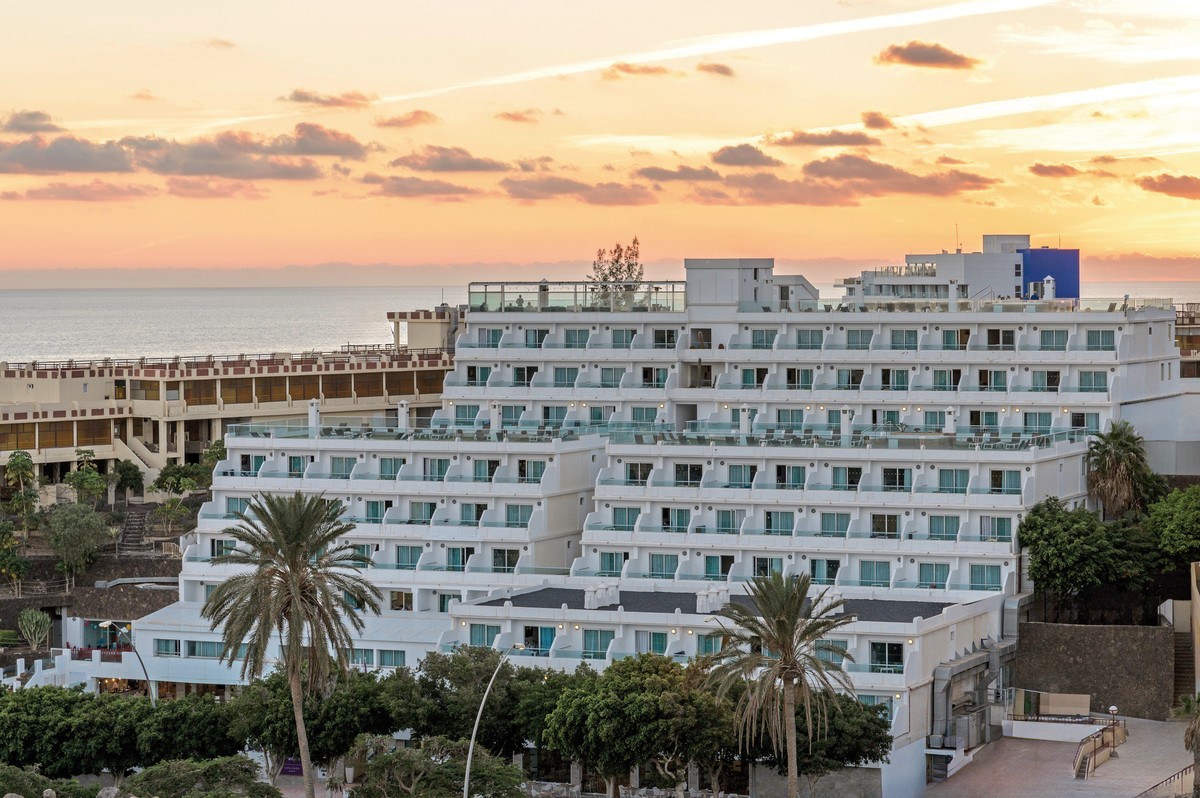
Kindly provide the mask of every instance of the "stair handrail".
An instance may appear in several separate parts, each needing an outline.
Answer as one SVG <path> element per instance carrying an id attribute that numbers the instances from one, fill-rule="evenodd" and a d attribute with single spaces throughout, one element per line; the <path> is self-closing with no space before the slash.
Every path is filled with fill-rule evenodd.
<path id="1" fill-rule="evenodd" d="M 1104 728 L 1083 738 L 1080 742 L 1073 759 L 1072 772 L 1072 777 L 1078 777 L 1080 766 L 1086 760 L 1086 766 L 1083 776 L 1085 780 L 1094 769 L 1093 763 L 1095 754 L 1103 745 Z"/>
<path id="2" fill-rule="evenodd" d="M 1175 782 L 1180 781 L 1187 775 L 1193 771 L 1195 766 L 1194 763 L 1187 766 L 1176 773 L 1135 796 L 1135 798 L 1148 798 L 1154 794 L 1159 789 Z"/>

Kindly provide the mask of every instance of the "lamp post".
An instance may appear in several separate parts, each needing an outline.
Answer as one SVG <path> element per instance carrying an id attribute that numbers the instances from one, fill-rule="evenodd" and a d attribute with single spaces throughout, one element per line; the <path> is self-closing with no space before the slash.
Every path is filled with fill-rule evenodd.
<path id="1" fill-rule="evenodd" d="M 1118 707 L 1115 705 L 1111 705 L 1108 710 L 1111 717 L 1112 736 L 1111 745 L 1112 748 L 1110 756 L 1114 758 L 1118 756 L 1116 749 L 1117 745 L 1117 719 Z"/>
<path id="2" fill-rule="evenodd" d="M 464 779 L 463 798 L 469 798 L 469 790 L 470 770 L 473 757 L 473 750 L 483 711 L 491 689 L 503 665 L 512 651 L 517 650 L 522 650 L 526 647 L 521 644 L 513 644 L 503 652 L 492 676 L 488 683 L 481 701 L 474 724 L 469 744 Z"/>
<path id="3" fill-rule="evenodd" d="M 99 623 L 99 627 L 107 629 L 111 628 L 115 630 L 118 636 L 124 636 L 129 642 L 131 648 L 137 659 L 145 677 L 147 690 L 152 706 L 156 706 L 156 697 L 151 687 L 151 684 L 145 664 L 134 644 L 131 637 L 128 633 L 128 629 L 115 624 L 110 619 Z"/>

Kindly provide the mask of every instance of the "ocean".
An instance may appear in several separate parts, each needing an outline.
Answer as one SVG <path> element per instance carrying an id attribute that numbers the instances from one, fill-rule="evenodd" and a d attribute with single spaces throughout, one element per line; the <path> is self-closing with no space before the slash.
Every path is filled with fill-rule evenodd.
<path id="1" fill-rule="evenodd" d="M 261 353 L 286 351 L 335 350 L 345 344 L 378 344 L 391 342 L 391 329 L 386 316 L 388 311 L 430 309 L 443 302 L 455 305 L 466 302 L 467 286 L 427 287 L 390 287 L 344 287 L 0 290 L 0 362 L 156 356 Z M 1091 283 L 1084 286 L 1085 297 L 1168 297 L 1177 302 L 1200 302 L 1200 282 Z M 831 284 L 817 285 L 824 299 L 841 295 Z"/>

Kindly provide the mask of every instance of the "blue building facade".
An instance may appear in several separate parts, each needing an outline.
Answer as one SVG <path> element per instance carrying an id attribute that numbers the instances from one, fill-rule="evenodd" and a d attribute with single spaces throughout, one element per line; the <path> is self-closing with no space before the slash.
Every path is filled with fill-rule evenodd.
<path id="1" fill-rule="evenodd" d="M 1041 294 L 1039 287 L 1045 277 L 1054 277 L 1056 282 L 1056 298 L 1080 299 L 1080 249 L 1040 248 L 1018 249 L 1023 261 L 1022 272 L 1024 295 Z"/>

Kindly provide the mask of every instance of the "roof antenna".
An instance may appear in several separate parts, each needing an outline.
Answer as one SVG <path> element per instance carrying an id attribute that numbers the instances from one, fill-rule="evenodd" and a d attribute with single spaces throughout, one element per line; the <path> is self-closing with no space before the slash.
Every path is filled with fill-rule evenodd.
<path id="1" fill-rule="evenodd" d="M 955 223 L 955 235 L 956 253 L 961 255 L 962 249 L 961 242 L 959 238 L 959 230 L 958 225 L 959 224 Z"/>

